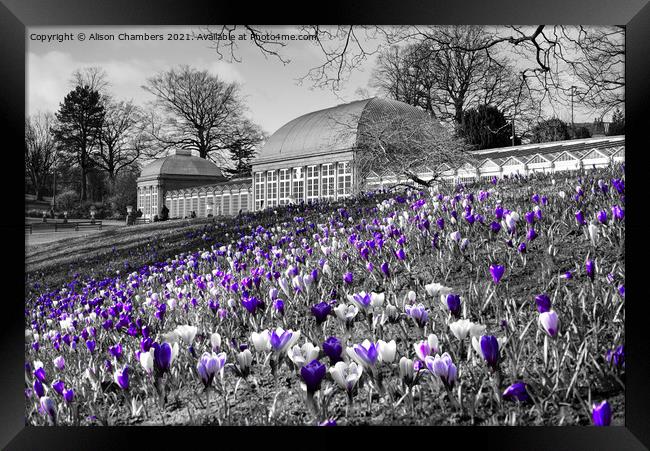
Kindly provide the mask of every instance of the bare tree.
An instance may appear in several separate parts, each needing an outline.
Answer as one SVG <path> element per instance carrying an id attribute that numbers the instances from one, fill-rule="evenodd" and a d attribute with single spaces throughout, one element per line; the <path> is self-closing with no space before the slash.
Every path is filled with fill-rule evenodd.
<path id="1" fill-rule="evenodd" d="M 200 158 L 208 158 L 224 166 L 226 159 L 225 153 L 237 124 L 241 122 L 245 108 L 236 83 L 228 83 L 205 71 L 200 71 L 187 66 L 181 66 L 156 75 L 149 79 L 144 89 L 156 96 L 155 104 L 161 113 L 159 117 L 149 114 L 149 132 L 158 142 L 162 150 L 167 150 L 173 147 L 180 147 L 199 151 Z"/>
<path id="2" fill-rule="evenodd" d="M 358 175 L 357 179 L 363 181 L 372 173 L 381 174 L 388 168 L 396 174 L 422 186 L 429 187 L 440 180 L 444 164 L 454 167 L 473 160 L 471 154 L 467 153 L 465 144 L 436 121 L 425 114 L 397 113 L 363 116 L 357 121 L 345 121 L 344 124 L 359 124 L 354 127 L 347 125 L 348 129 L 345 133 L 357 133 L 357 151 L 354 158 L 355 171 Z"/>
<path id="3" fill-rule="evenodd" d="M 51 113 L 39 113 L 26 119 L 25 124 L 25 167 L 34 189 L 37 200 L 43 200 L 43 188 L 46 182 L 47 177 L 56 161 L 57 148 L 57 144 L 52 132 L 55 121 L 55 116 Z"/>
<path id="4" fill-rule="evenodd" d="M 112 191 L 117 176 L 120 172 L 134 163 L 140 156 L 145 143 L 145 138 L 141 125 L 139 108 L 130 101 L 109 101 L 105 107 L 105 114 L 99 137 L 99 148 L 94 158 L 96 165 L 106 171 Z"/>

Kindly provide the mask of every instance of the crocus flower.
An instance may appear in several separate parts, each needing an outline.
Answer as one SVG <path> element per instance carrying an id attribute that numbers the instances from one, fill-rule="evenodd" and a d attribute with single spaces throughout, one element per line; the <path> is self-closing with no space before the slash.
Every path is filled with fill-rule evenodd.
<path id="1" fill-rule="evenodd" d="M 328 427 L 337 425 L 336 420 L 333 418 L 329 418 L 329 419 L 322 421 L 318 426 Z"/>
<path id="2" fill-rule="evenodd" d="M 597 244 L 599 236 L 599 230 L 597 225 L 593 223 L 590 223 L 587 228 L 589 237 L 591 242 L 594 246 Z"/>
<path id="3" fill-rule="evenodd" d="M 550 310 L 551 306 L 551 302 L 550 297 L 546 294 L 541 294 L 535 297 L 538 312 L 541 313 L 547 312 Z"/>
<path id="4" fill-rule="evenodd" d="M 197 333 L 198 329 L 196 326 L 184 325 L 180 325 L 175 330 L 176 334 L 181 338 L 186 345 L 191 345 Z"/>
<path id="5" fill-rule="evenodd" d="M 539 314 L 539 323 L 548 334 L 549 336 L 554 337 L 558 334 L 558 324 L 559 320 L 556 311 L 550 310 Z"/>
<path id="6" fill-rule="evenodd" d="M 63 396 L 64 400 L 68 403 L 72 402 L 74 397 L 74 391 L 73 389 L 69 389 L 64 391 Z"/>
<path id="7" fill-rule="evenodd" d="M 169 370 L 173 361 L 175 357 L 178 353 L 178 343 L 174 343 L 173 346 L 166 342 L 164 342 L 161 344 L 155 343 L 151 346 L 154 350 L 154 363 L 155 367 L 160 373 L 164 373 Z"/>
<path id="8" fill-rule="evenodd" d="M 154 357 L 155 349 L 151 347 L 148 351 L 144 352 L 144 351 L 139 353 L 139 360 L 141 365 L 148 374 L 152 374 L 154 366 Z"/>
<path id="9" fill-rule="evenodd" d="M 517 247 L 518 252 L 523 254 L 526 253 L 527 249 L 526 243 L 524 242 L 523 242 L 519 244 L 518 249 Z"/>
<path id="10" fill-rule="evenodd" d="M 573 277 L 572 273 L 569 271 L 566 272 L 559 277 L 561 277 L 565 279 L 572 279 Z"/>
<path id="11" fill-rule="evenodd" d="M 365 310 L 370 304 L 372 299 L 370 293 L 366 293 L 365 291 L 361 291 L 361 292 L 350 295 L 347 296 L 348 300 L 359 307 L 360 309 Z"/>
<path id="12" fill-rule="evenodd" d="M 517 381 L 506 388 L 502 395 L 504 399 L 514 401 L 525 402 L 530 399 L 525 383 L 521 381 Z"/>
<path id="13" fill-rule="evenodd" d="M 494 283 L 497 284 L 499 283 L 505 271 L 505 267 L 501 265 L 496 265 L 492 264 L 489 269 L 493 279 Z"/>
<path id="14" fill-rule="evenodd" d="M 379 358 L 379 352 L 375 343 L 373 343 L 366 339 L 362 344 L 356 344 L 352 347 L 348 347 L 346 351 L 349 357 L 356 361 L 360 364 L 370 369 L 374 368 Z"/>
<path id="15" fill-rule="evenodd" d="M 330 363 L 334 364 L 342 360 L 342 357 L 341 357 L 343 350 L 341 342 L 335 337 L 330 337 L 322 343 L 322 347 L 325 354 L 330 359 Z"/>
<path id="16" fill-rule="evenodd" d="M 330 374 L 339 387 L 345 390 L 350 398 L 353 391 L 363 372 L 363 367 L 354 362 L 348 363 L 339 360 L 334 366 L 329 369 Z"/>
<path id="17" fill-rule="evenodd" d="M 409 359 L 405 357 L 402 357 L 399 362 L 399 369 L 400 379 L 408 386 L 412 385 L 415 380 L 415 368 L 413 360 Z"/>
<path id="18" fill-rule="evenodd" d="M 222 352 L 218 354 L 214 352 L 210 353 L 204 351 L 197 364 L 197 372 L 206 388 L 211 385 L 215 375 L 223 370 L 226 362 L 226 354 Z"/>
<path id="19" fill-rule="evenodd" d="M 63 395 L 63 391 L 65 387 L 64 381 L 58 380 L 53 383 L 52 382 L 52 387 L 55 391 L 61 395 Z"/>
<path id="20" fill-rule="evenodd" d="M 438 355 L 434 357 L 430 356 L 426 357 L 424 362 L 426 366 L 432 374 L 439 376 L 446 387 L 452 388 L 457 378 L 457 368 L 453 362 L 449 354 L 445 352 L 442 356 Z"/>
<path id="21" fill-rule="evenodd" d="M 308 364 L 303 366 L 300 371 L 301 377 L 306 387 L 308 393 L 312 394 L 319 390 L 322 380 L 325 376 L 326 372 L 326 367 L 321 363 L 317 360 L 313 360 Z"/>
<path id="22" fill-rule="evenodd" d="M 578 224 L 579 225 L 586 225 L 584 214 L 581 210 L 578 210 L 575 214 L 576 221 Z"/>
<path id="23" fill-rule="evenodd" d="M 299 368 L 300 368 L 307 362 L 317 359 L 320 349 L 309 342 L 305 342 L 302 346 L 294 345 L 287 353 L 290 360 Z"/>
<path id="24" fill-rule="evenodd" d="M 351 327 L 354 320 L 359 311 L 358 307 L 356 305 L 346 304 L 340 304 L 333 309 L 337 317 L 346 324 L 347 327 Z"/>
<path id="25" fill-rule="evenodd" d="M 538 236 L 534 228 L 530 228 L 527 233 L 526 237 L 528 241 L 532 241 Z"/>
<path id="26" fill-rule="evenodd" d="M 597 218 L 600 223 L 605 224 L 607 223 L 607 214 L 605 210 L 602 210 L 597 213 Z"/>
<path id="27" fill-rule="evenodd" d="M 592 419 L 595 426 L 609 426 L 611 422 L 611 408 L 608 402 L 606 400 L 599 403 L 594 403 L 592 409 Z"/>
<path id="28" fill-rule="evenodd" d="M 459 318 L 461 310 L 461 305 L 460 296 L 456 294 L 451 294 L 451 293 L 446 296 L 446 302 L 447 306 L 454 317 Z"/>
<path id="29" fill-rule="evenodd" d="M 498 233 L 501 229 L 501 225 L 497 222 L 496 221 L 492 221 L 490 224 L 491 231 L 494 233 Z"/>
<path id="30" fill-rule="evenodd" d="M 428 320 L 428 313 L 425 308 L 424 304 L 419 304 L 415 305 L 405 305 L 405 311 L 407 315 L 414 319 L 419 328 L 424 328 L 424 327 Z"/>
<path id="31" fill-rule="evenodd" d="M 382 273 L 383 273 L 385 277 L 390 277 L 390 273 L 389 264 L 388 262 L 385 262 L 380 265 L 380 269 Z"/>
<path id="32" fill-rule="evenodd" d="M 210 339 L 211 347 L 213 352 L 217 352 L 220 350 L 221 344 L 221 338 L 220 334 L 216 333 L 211 334 Z"/>
<path id="33" fill-rule="evenodd" d="M 346 284 L 352 284 L 353 280 L 353 275 L 351 272 L 347 272 L 343 275 L 343 279 Z"/>
<path id="34" fill-rule="evenodd" d="M 35 379 L 33 383 L 33 391 L 39 398 L 45 395 L 45 389 L 42 383 L 39 379 Z"/>
<path id="35" fill-rule="evenodd" d="M 466 319 L 461 319 L 449 324 L 449 327 L 452 333 L 458 340 L 463 340 L 476 328 L 476 333 L 471 335 L 478 335 L 478 331 L 482 330 L 485 326 L 475 324 L 470 321 Z"/>
<path id="36" fill-rule="evenodd" d="M 605 357 L 606 360 L 609 364 L 618 369 L 625 368 L 625 362 L 624 345 L 620 345 L 614 350 L 608 350 Z"/>
<path id="37" fill-rule="evenodd" d="M 311 307 L 311 312 L 314 316 L 317 324 L 322 324 L 327 318 L 327 317 L 331 312 L 332 308 L 330 304 L 324 301 L 323 301 Z"/>
<path id="38" fill-rule="evenodd" d="M 118 369 L 114 374 L 114 381 L 121 389 L 126 390 L 129 388 L 128 366 L 126 364 L 122 369 Z"/>
<path id="39" fill-rule="evenodd" d="M 96 346 L 96 342 L 93 340 L 88 340 L 87 342 L 86 340 L 86 345 L 89 351 L 92 353 L 94 352 Z"/>
<path id="40" fill-rule="evenodd" d="M 239 352 L 236 356 L 239 371 L 244 378 L 248 376 L 253 359 L 251 351 L 248 349 L 244 349 L 243 351 Z"/>
<path id="41" fill-rule="evenodd" d="M 46 373 L 43 367 L 39 367 L 34 370 L 34 375 L 39 381 L 43 382 L 46 382 Z"/>
<path id="42" fill-rule="evenodd" d="M 425 285 L 425 290 L 429 296 L 435 297 L 440 296 L 444 296 L 451 293 L 452 289 L 444 286 L 439 283 L 433 283 Z"/>
<path id="43" fill-rule="evenodd" d="M 382 340 L 378 340 L 377 344 L 377 348 L 379 353 L 380 359 L 382 362 L 391 363 L 394 361 L 396 354 L 396 342 L 392 339 L 389 343 Z"/>
<path id="44" fill-rule="evenodd" d="M 594 279 L 594 273 L 595 265 L 593 261 L 594 260 L 587 260 L 585 266 L 587 275 L 588 275 L 592 282 Z"/>
<path id="45" fill-rule="evenodd" d="M 430 334 L 427 339 L 414 344 L 415 353 L 420 360 L 424 361 L 426 357 L 432 354 L 437 354 L 439 351 L 439 342 L 438 337 L 434 334 Z"/>
<path id="46" fill-rule="evenodd" d="M 489 366 L 496 370 L 496 366 L 497 368 L 499 357 L 499 346 L 497 338 L 493 336 L 489 336 L 483 335 L 479 340 L 481 352 L 483 357 Z"/>
<path id="47" fill-rule="evenodd" d="M 122 347 L 121 343 L 119 343 L 115 345 L 108 348 L 108 353 L 117 359 L 121 358 L 122 352 Z"/>
<path id="48" fill-rule="evenodd" d="M 399 248 L 395 253 L 396 256 L 398 260 L 405 260 L 406 256 L 405 252 L 403 248 Z"/>
<path id="49" fill-rule="evenodd" d="M 612 215 L 616 220 L 620 221 L 624 219 L 624 210 L 617 205 L 615 205 L 611 207 Z"/>
<path id="50" fill-rule="evenodd" d="M 54 364 L 56 368 L 60 371 L 61 371 L 64 369 L 65 365 L 65 360 L 63 356 L 57 356 L 53 361 Z"/>
<path id="51" fill-rule="evenodd" d="M 47 396 L 40 397 L 40 405 L 43 411 L 51 417 L 53 421 L 56 421 L 57 407 L 55 401 L 51 398 Z"/>
<path id="52" fill-rule="evenodd" d="M 285 352 L 292 346 L 293 346 L 300 336 L 300 331 L 285 330 L 279 327 L 269 333 L 269 342 L 273 351 L 278 354 L 281 354 Z"/>
<path id="53" fill-rule="evenodd" d="M 260 333 L 252 332 L 251 336 L 251 340 L 255 348 L 258 352 L 262 352 L 267 351 L 271 349 L 269 338 L 269 332 L 270 331 L 266 330 Z"/>

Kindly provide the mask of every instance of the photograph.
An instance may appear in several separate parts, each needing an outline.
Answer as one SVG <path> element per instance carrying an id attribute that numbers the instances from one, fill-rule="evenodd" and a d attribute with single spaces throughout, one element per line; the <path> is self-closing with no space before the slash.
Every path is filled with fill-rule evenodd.
<path id="1" fill-rule="evenodd" d="M 261 425 L 611 426 L 625 423 L 625 27 L 600 25 L 202 26 L 35 26 L 26 28 L 25 107 L 25 422 L 30 426 Z"/>

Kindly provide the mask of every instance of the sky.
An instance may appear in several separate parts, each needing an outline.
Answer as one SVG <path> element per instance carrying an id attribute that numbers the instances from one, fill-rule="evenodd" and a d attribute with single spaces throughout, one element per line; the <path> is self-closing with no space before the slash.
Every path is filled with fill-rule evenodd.
<path id="1" fill-rule="evenodd" d="M 323 56 L 313 43 L 302 41 L 285 41 L 286 46 L 281 52 L 292 61 L 286 65 L 272 57 L 266 57 L 254 46 L 248 42 L 242 42 L 238 49 L 239 62 L 221 61 L 209 42 L 180 40 L 127 41 L 118 39 L 119 33 L 138 34 L 172 34 L 207 31 L 202 27 L 163 27 L 157 26 L 123 27 L 72 26 L 68 27 L 30 27 L 27 31 L 27 81 L 26 110 L 28 114 L 44 111 L 55 112 L 66 94 L 72 89 L 71 76 L 76 69 L 97 65 L 106 71 L 110 85 L 109 92 L 119 99 L 130 100 L 143 107 L 154 98 L 141 87 L 149 77 L 178 65 L 185 64 L 201 69 L 205 69 L 227 81 L 240 82 L 248 107 L 247 116 L 271 134 L 287 122 L 305 113 L 368 97 L 358 92 L 358 88 L 366 89 L 371 96 L 376 93 L 367 86 L 376 60 L 372 55 L 350 78 L 339 93 L 335 94 L 329 89 L 312 88 L 308 80 L 302 86 L 295 80 L 306 74 L 309 69 L 322 63 Z M 40 40 L 36 35 L 44 36 L 71 32 L 75 40 Z M 591 122 L 594 116 L 576 107 L 575 122 Z M 265 27 L 273 32 L 297 34 L 296 27 Z M 89 40 L 93 33 L 115 36 L 115 40 Z M 570 118 L 570 111 L 563 111 L 558 115 L 563 119 Z M 79 33 L 84 33 L 86 39 L 82 42 L 78 40 Z"/>

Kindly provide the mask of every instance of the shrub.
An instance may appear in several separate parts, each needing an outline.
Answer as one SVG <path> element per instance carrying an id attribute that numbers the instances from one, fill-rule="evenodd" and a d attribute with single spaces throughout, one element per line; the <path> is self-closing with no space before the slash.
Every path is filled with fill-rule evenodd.
<path id="1" fill-rule="evenodd" d="M 159 219 L 158 215 L 154 215 L 153 220 L 153 222 L 158 222 L 159 220 Z"/>
<path id="2" fill-rule="evenodd" d="M 71 214 L 72 210 L 79 207 L 79 196 L 77 192 L 73 190 L 68 190 L 56 196 L 56 211 L 67 211 Z"/>
<path id="3" fill-rule="evenodd" d="M 540 143 L 566 140 L 570 139 L 569 128 L 565 122 L 557 118 L 553 118 L 541 122 L 532 129 L 532 134 L 531 143 Z"/>
<path id="4" fill-rule="evenodd" d="M 163 206 L 161 210 L 160 220 L 163 221 L 165 221 L 169 219 L 169 210 L 166 205 L 163 205 Z"/>

